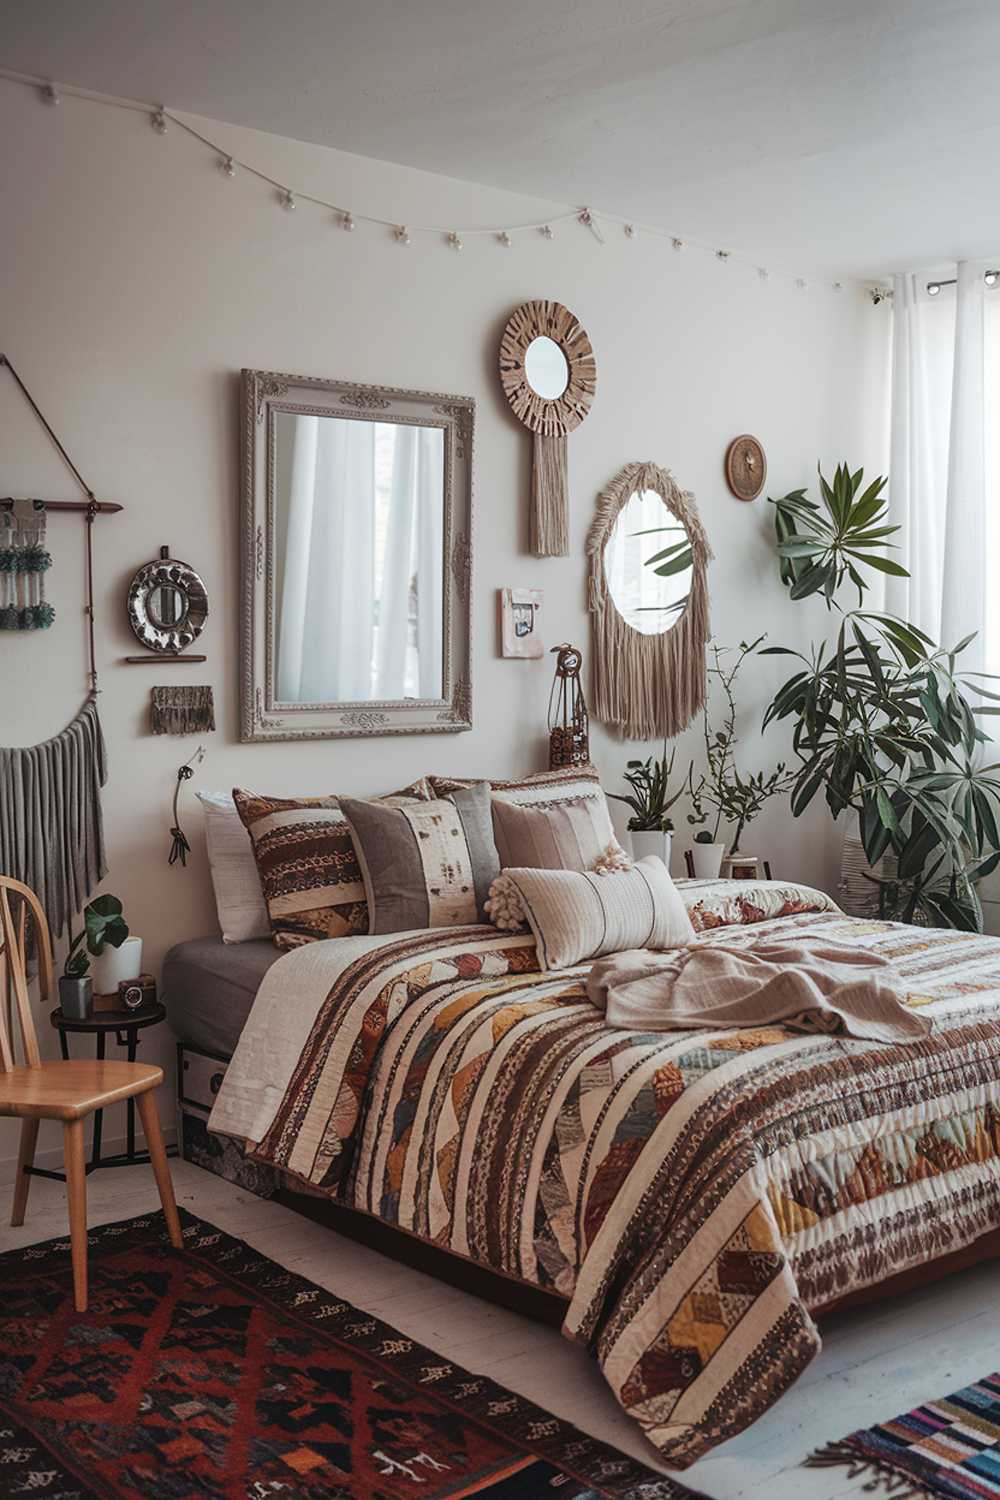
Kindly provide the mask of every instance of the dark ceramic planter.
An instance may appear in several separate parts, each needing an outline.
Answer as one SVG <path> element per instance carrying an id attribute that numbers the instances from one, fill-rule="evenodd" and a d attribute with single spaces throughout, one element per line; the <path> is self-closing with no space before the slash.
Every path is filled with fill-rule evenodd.
<path id="1" fill-rule="evenodd" d="M 90 1017 L 92 1009 L 92 979 L 89 975 L 83 976 L 69 976 L 63 975 L 58 980 L 60 1005 L 63 1016 L 66 1020 L 83 1021 Z"/>

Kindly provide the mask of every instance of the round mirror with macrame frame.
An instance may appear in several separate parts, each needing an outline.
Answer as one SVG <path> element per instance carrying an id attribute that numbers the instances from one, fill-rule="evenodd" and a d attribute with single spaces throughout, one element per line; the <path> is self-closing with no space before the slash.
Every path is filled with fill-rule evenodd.
<path id="1" fill-rule="evenodd" d="M 588 415 L 596 390 L 596 357 L 588 335 L 573 313 L 557 302 L 538 300 L 521 304 L 509 318 L 501 340 L 499 366 L 502 387 L 515 415 L 534 435 L 530 529 L 530 549 L 535 556 L 566 556 L 569 551 L 568 514 L 568 462 L 567 437 Z"/>
<path id="2" fill-rule="evenodd" d="M 680 489 L 669 472 L 650 462 L 627 464 L 601 493 L 587 543 L 589 566 L 589 606 L 592 624 L 592 708 L 595 716 L 627 739 L 648 740 L 670 738 L 681 732 L 704 705 L 707 688 L 705 647 L 710 636 L 707 567 L 712 554 L 692 493 Z"/>

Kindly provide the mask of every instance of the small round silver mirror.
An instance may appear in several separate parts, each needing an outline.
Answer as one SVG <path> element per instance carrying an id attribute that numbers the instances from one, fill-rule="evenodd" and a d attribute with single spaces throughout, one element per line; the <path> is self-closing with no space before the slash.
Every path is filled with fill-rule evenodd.
<path id="1" fill-rule="evenodd" d="M 559 344 L 548 335 L 539 335 L 532 340 L 525 353 L 524 360 L 525 377 L 533 392 L 545 400 L 558 400 L 564 393 L 569 383 L 570 373 L 567 358 Z"/>
<path id="2" fill-rule="evenodd" d="M 127 613 L 132 630 L 143 645 L 153 652 L 177 655 L 198 638 L 208 616 L 208 596 L 202 579 L 187 563 L 169 557 L 168 549 L 163 547 L 160 558 L 143 566 L 132 579 L 127 596 Z"/>

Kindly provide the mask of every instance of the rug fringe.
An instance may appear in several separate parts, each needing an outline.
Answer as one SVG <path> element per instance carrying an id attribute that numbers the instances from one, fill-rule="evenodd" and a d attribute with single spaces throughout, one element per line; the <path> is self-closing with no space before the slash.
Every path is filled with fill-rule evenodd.
<path id="1" fill-rule="evenodd" d="M 862 1454 L 848 1443 L 834 1442 L 812 1452 L 803 1462 L 803 1467 L 847 1467 L 847 1478 L 852 1480 L 863 1475 L 868 1477 L 868 1481 L 863 1487 L 864 1492 L 889 1494 L 895 1500 L 935 1500 L 934 1492 L 914 1484 L 912 1477 L 880 1461 Z"/>

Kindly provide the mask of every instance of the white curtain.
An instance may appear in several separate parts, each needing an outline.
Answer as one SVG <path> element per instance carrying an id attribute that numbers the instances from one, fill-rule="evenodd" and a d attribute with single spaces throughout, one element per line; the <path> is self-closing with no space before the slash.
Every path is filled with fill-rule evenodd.
<path id="1" fill-rule="evenodd" d="M 442 430 L 296 414 L 292 433 L 290 471 L 287 478 L 287 502 L 279 492 L 279 554 L 283 555 L 278 605 L 277 698 L 286 702 L 325 702 L 441 696 L 442 680 L 443 435 Z"/>
<path id="2" fill-rule="evenodd" d="M 967 671 L 1000 665 L 1000 641 L 987 599 L 986 580 L 989 550 L 1000 538 L 993 533 L 999 473 L 988 453 L 987 420 L 995 431 L 996 419 L 987 402 L 987 385 L 1000 354 L 1000 326 L 982 277 L 987 264 L 966 262 L 958 266 L 957 285 L 930 298 L 926 290 L 927 276 L 896 276 L 894 284 L 894 318 L 891 451 L 889 485 L 892 519 L 902 524 L 901 550 L 893 554 L 911 571 L 910 579 L 886 579 L 886 608 L 911 621 L 946 647 L 975 631 L 977 637 L 960 659 Z"/>

